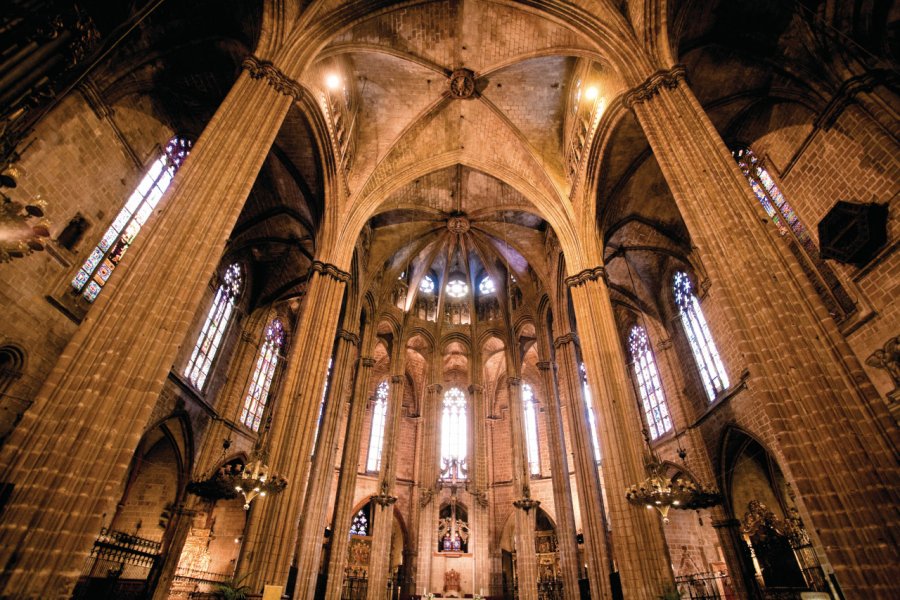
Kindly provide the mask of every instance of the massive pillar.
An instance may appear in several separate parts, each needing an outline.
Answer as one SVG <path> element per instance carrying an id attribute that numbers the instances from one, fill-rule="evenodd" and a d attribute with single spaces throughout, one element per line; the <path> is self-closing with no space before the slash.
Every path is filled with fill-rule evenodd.
<path id="1" fill-rule="evenodd" d="M 554 340 L 556 360 L 560 367 L 561 376 L 558 380 L 564 387 L 569 404 L 567 412 L 571 439 L 577 492 L 579 501 L 584 542 L 584 560 L 592 596 L 607 598 L 611 597 L 609 574 L 612 570 L 604 512 L 604 505 L 588 415 L 583 392 L 580 368 L 576 351 L 576 336 L 569 331 Z"/>
<path id="2" fill-rule="evenodd" d="M 338 333 L 338 338 L 333 365 L 333 380 L 323 412 L 301 518 L 299 536 L 296 553 L 297 582 L 293 597 L 299 600 L 313 600 L 319 575 L 327 507 L 330 498 L 338 433 L 347 392 L 347 384 L 356 361 L 357 348 L 359 344 L 359 335 L 342 328 Z M 344 321 L 356 321 L 356 315 L 352 315 Z"/>
<path id="3" fill-rule="evenodd" d="M 563 582 L 563 597 L 567 600 L 575 600 L 579 598 L 579 576 L 578 551 L 570 482 L 560 404 L 553 364 L 543 359 L 536 364 L 540 372 L 546 407 L 547 436 L 549 447 L 554 503 L 556 510 L 557 537 Z M 539 330 L 540 350 L 543 358 L 547 355 L 547 346 L 544 333 Z"/>
<path id="4" fill-rule="evenodd" d="M 178 173 L 159 209 L 158 220 L 147 234 L 138 237 L 120 266 L 121 274 L 112 279 L 66 347 L 30 409 L 3 449 L 1 480 L 13 486 L 0 526 L 1 596 L 50 598 L 69 595 L 105 514 L 112 514 L 137 443 L 150 424 L 151 414 L 213 272 L 252 185 L 291 104 L 290 87 L 269 85 L 275 75 L 243 72 L 238 79 Z"/>
<path id="5" fill-rule="evenodd" d="M 436 488 L 440 474 L 439 464 L 440 448 L 440 414 L 442 385 L 432 384 L 426 388 L 426 397 L 422 412 L 423 434 L 422 452 L 419 458 L 421 478 L 418 482 L 420 496 L 419 501 L 420 505 L 418 529 L 418 550 L 416 571 L 418 579 L 415 586 L 415 594 L 424 593 L 426 584 L 430 577 L 433 553 L 437 547 L 437 528 L 439 512 L 439 492 Z M 439 365 L 438 358 L 433 358 L 433 365 Z M 437 369 L 433 366 L 433 371 Z"/>
<path id="6" fill-rule="evenodd" d="M 351 522 L 363 428 L 368 402 L 367 394 L 372 370 L 376 362 L 371 356 L 360 358 L 358 370 L 353 392 L 342 452 L 341 468 L 332 522 L 332 533 L 329 550 L 327 574 L 326 600 L 339 600 L 341 596 L 349 542 L 349 529 Z M 362 347 L 371 352 L 373 328 L 369 327 L 366 332 Z"/>
<path id="7" fill-rule="evenodd" d="M 280 494 L 255 501 L 251 517 L 240 571 L 249 575 L 251 590 L 260 591 L 269 585 L 284 591 L 296 545 L 303 497 L 304 482 L 308 474 L 313 437 L 332 351 L 345 287 L 351 276 L 334 266 L 314 261 L 302 312 L 286 367 L 285 382 L 278 400 L 269 438 L 266 443 L 271 471 L 287 478 L 288 488 Z"/>
<path id="8" fill-rule="evenodd" d="M 749 371 L 747 385 L 773 428 L 785 466 L 801 495 L 841 586 L 852 595 L 900 596 L 900 522 L 895 518 L 898 502 L 897 429 L 841 333 L 806 280 L 795 275 L 799 268 L 791 255 L 782 252 L 760 223 L 759 204 L 728 150 L 684 80 L 684 69 L 657 72 L 625 97 L 626 106 L 631 106 L 647 137 L 694 243 L 701 252 L 712 285 L 708 298 L 721 310 L 720 332 L 730 337 L 744 363 L 728 365 L 732 372 Z M 821 440 L 827 440 L 834 452 L 824 451 Z"/>
<path id="9" fill-rule="evenodd" d="M 518 377 L 508 377 L 509 408 L 512 448 L 513 488 L 518 497 L 514 502 L 516 569 L 518 584 L 518 596 L 520 600 L 537 600 L 537 588 L 538 568 L 535 547 L 535 518 L 540 502 L 530 497 L 530 477 L 528 469 L 527 452 L 524 431 L 524 414 L 522 398 L 521 381 Z"/>
<path id="10" fill-rule="evenodd" d="M 674 581 L 660 522 L 655 512 L 635 508 L 627 503 L 624 492 L 627 486 L 647 478 L 645 466 L 648 458 L 641 433 L 641 422 L 627 372 L 605 279 L 605 270 L 603 266 L 583 271 L 565 280 L 571 292 L 591 395 L 599 431 L 599 438 L 603 457 L 603 474 L 608 490 L 609 513 L 613 532 L 613 551 L 620 575 L 624 597 L 631 599 L 654 599 L 661 595 Z"/>
<path id="11" fill-rule="evenodd" d="M 370 559 L 367 596 L 368 600 L 380 600 L 384 598 L 390 573 L 391 551 L 391 542 L 394 520 L 395 489 L 401 419 L 404 394 L 404 353 L 400 351 L 394 363 L 394 374 L 391 379 L 391 391 L 388 403 L 385 425 L 382 460 L 378 494 L 373 497 L 373 534 Z"/>
<path id="12" fill-rule="evenodd" d="M 488 411 L 485 405 L 483 385 L 474 382 L 469 388 L 472 409 L 471 414 L 472 432 L 471 439 L 472 451 L 470 455 L 474 457 L 474 467 L 471 471 L 472 486 L 469 490 L 473 500 L 469 513 L 474 543 L 470 542 L 469 548 L 473 556 L 474 571 L 473 592 L 484 596 L 484 590 L 490 590 L 490 562 L 489 551 L 491 535 L 488 493 L 488 467 L 487 444 L 488 436 L 486 422 Z M 479 381 L 480 368 L 474 367 L 481 362 L 473 357 L 472 381 Z"/>

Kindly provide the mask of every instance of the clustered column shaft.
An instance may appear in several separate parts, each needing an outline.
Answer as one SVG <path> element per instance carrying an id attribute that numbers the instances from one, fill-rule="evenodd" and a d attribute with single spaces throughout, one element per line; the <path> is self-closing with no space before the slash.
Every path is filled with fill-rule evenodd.
<path id="1" fill-rule="evenodd" d="M 535 514 L 540 503 L 530 497 L 530 479 L 524 430 L 524 414 L 522 398 L 521 381 L 518 377 L 508 377 L 509 413 L 512 445 L 513 489 L 520 497 L 514 502 L 515 512 L 515 533 L 516 567 L 520 600 L 537 600 L 537 581 L 538 573 L 535 549 Z"/>

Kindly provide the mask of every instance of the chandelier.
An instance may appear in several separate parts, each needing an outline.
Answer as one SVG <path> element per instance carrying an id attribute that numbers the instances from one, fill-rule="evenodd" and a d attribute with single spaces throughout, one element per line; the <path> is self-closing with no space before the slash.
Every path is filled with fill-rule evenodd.
<path id="1" fill-rule="evenodd" d="M 44 239 L 50 236 L 50 221 L 44 217 L 47 203 L 38 196 L 25 203 L 16 201 L 0 192 L 0 262 L 9 262 L 15 258 L 20 258 L 33 252 L 44 250 Z M 0 187 L 15 188 L 23 172 L 18 168 L 9 166 L 0 173 Z"/>
<path id="2" fill-rule="evenodd" d="M 226 483 L 243 496 L 245 502 L 243 508 L 249 510 L 250 504 L 257 496 L 262 497 L 269 495 L 275 495 L 283 491 L 287 486 L 287 480 L 279 475 L 269 475 L 269 468 L 261 457 L 257 456 L 245 465 L 236 464 L 227 469 L 221 476 Z"/>
<path id="3" fill-rule="evenodd" d="M 697 483 L 689 479 L 677 478 L 673 480 L 666 477 L 663 472 L 663 467 L 657 460 L 647 465 L 649 477 L 641 482 L 626 488 L 626 498 L 629 503 L 639 506 L 645 506 L 649 509 L 656 509 L 662 517 L 665 525 L 669 522 L 668 513 L 671 508 L 686 510 L 697 510 L 714 506 L 722 501 L 721 495 L 715 487 Z"/>

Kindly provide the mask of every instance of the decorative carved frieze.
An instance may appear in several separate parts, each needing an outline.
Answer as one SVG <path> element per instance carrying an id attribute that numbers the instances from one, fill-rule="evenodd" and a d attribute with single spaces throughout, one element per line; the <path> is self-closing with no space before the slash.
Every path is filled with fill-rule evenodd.
<path id="1" fill-rule="evenodd" d="M 572 276 L 566 278 L 565 281 L 566 285 L 571 288 L 576 287 L 590 281 L 602 280 L 608 284 L 608 275 L 604 266 L 598 266 L 597 267 L 586 269 Z"/>
<path id="2" fill-rule="evenodd" d="M 289 96 L 295 100 L 300 100 L 303 95 L 303 89 L 301 85 L 289 77 L 271 62 L 266 60 L 261 59 L 253 55 L 249 55 L 243 61 L 241 67 L 246 70 L 252 79 L 265 79 L 267 84 L 271 86 L 275 91 L 283 95 Z"/>
<path id="3" fill-rule="evenodd" d="M 624 106 L 629 110 L 633 110 L 634 105 L 642 103 L 652 98 L 659 93 L 662 88 L 675 89 L 678 85 L 678 81 L 686 79 L 686 67 L 683 65 L 677 65 L 667 70 L 660 70 L 650 76 L 642 83 L 625 94 L 623 102 Z"/>

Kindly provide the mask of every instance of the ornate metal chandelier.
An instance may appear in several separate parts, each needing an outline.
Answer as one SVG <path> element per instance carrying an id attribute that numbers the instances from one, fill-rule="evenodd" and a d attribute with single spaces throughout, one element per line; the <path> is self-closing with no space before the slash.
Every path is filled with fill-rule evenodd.
<path id="1" fill-rule="evenodd" d="M 279 494 L 287 487 L 287 480 L 279 475 L 269 475 L 269 467 L 263 460 L 261 456 L 257 456 L 245 465 L 233 465 L 221 475 L 226 483 L 232 486 L 234 490 L 242 495 L 245 501 L 244 509 L 249 510 L 250 504 L 257 496 L 262 497 Z"/>
<path id="2" fill-rule="evenodd" d="M 15 258 L 20 258 L 33 252 L 44 250 L 44 238 L 48 238 L 50 222 L 44 217 L 47 203 L 38 196 L 25 203 L 16 201 L 0 192 L 0 262 L 9 262 Z M 9 166 L 0 173 L 0 187 L 14 188 L 22 174 L 20 169 Z"/>
<path id="3" fill-rule="evenodd" d="M 656 509 L 662 517 L 665 525 L 669 522 L 668 513 L 671 508 L 686 510 L 696 510 L 713 506 L 719 504 L 722 498 L 717 488 L 697 483 L 689 479 L 677 478 L 673 480 L 666 477 L 663 472 L 663 467 L 657 460 L 647 465 L 649 477 L 641 482 L 626 488 L 626 499 L 632 504 L 639 506 L 645 506 L 649 509 Z"/>

